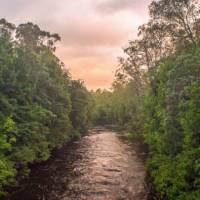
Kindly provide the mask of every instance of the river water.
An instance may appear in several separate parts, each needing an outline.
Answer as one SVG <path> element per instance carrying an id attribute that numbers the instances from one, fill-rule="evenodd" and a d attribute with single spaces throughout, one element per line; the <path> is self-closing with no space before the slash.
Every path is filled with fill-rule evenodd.
<path id="1" fill-rule="evenodd" d="M 143 153 L 138 151 L 136 145 L 131 143 L 115 132 L 104 128 L 100 128 L 93 130 L 86 136 L 77 141 L 68 144 L 60 150 L 55 153 L 50 160 L 37 166 L 34 166 L 29 179 L 20 184 L 20 187 L 7 199 L 12 200 L 147 200 L 147 194 L 145 180 L 145 171 L 142 159 Z"/>

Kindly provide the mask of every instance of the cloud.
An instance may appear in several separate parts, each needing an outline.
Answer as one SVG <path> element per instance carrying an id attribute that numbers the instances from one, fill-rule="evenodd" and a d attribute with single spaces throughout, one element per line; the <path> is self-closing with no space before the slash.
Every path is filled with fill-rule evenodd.
<path id="1" fill-rule="evenodd" d="M 139 12 L 141 15 L 141 12 L 146 11 L 145 6 L 147 4 L 151 2 L 151 0 L 103 0 L 105 1 L 101 1 L 96 7 L 98 11 L 102 13 L 109 14 L 118 12 L 122 11 Z"/>
<path id="2" fill-rule="evenodd" d="M 81 17 L 83 18 L 75 19 L 71 20 L 65 23 L 65 26 L 61 25 L 62 27 L 59 27 L 58 30 L 62 30 L 63 40 L 63 42 L 67 45 L 80 46 L 118 46 L 124 42 L 124 40 L 127 36 L 127 32 L 128 33 L 132 32 L 134 35 L 134 28 L 132 28 L 132 26 L 134 24 L 130 19 L 129 23 L 128 23 L 123 20 L 117 18 L 101 19 L 93 17 L 92 19 L 89 17 Z M 61 28 L 65 27 L 65 29 Z M 131 18 L 133 17 L 132 15 Z"/>
<path id="3" fill-rule="evenodd" d="M 57 1 L 53 0 L 36 0 L 32 1 L 26 0 L 0 0 L 0 18 L 3 17 L 9 21 L 17 24 L 31 21 L 38 24 L 43 29 L 51 32 L 60 34 L 62 41 L 58 45 L 57 51 L 56 53 L 62 61 L 64 61 L 67 67 L 69 67 L 73 77 L 84 79 L 88 88 L 108 87 L 112 81 L 115 69 L 117 65 L 117 56 L 121 56 L 123 54 L 121 47 L 125 45 L 129 40 L 136 36 L 138 26 L 145 22 L 147 18 L 147 5 L 152 0 L 61 0 Z"/>

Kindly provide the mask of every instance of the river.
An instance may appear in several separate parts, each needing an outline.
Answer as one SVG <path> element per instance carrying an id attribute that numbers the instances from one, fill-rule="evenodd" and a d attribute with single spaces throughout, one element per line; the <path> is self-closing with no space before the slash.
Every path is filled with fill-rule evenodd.
<path id="1" fill-rule="evenodd" d="M 146 175 L 142 158 L 144 154 L 140 151 L 137 151 L 137 145 L 129 142 L 122 136 L 114 131 L 103 128 L 96 128 L 98 129 L 91 130 L 88 135 L 81 138 L 80 140 L 72 142 L 68 144 L 54 154 L 49 161 L 43 163 L 33 167 L 31 174 L 29 179 L 20 184 L 20 187 L 8 197 L 8 200 L 147 200 L 147 193 L 145 181 L 145 177 Z"/>

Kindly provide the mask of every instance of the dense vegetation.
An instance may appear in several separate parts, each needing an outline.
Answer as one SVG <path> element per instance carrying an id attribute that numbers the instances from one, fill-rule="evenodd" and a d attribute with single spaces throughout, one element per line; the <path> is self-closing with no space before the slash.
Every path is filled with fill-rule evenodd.
<path id="1" fill-rule="evenodd" d="M 4 19 L 0 19 L 0 196 L 5 194 L 6 187 L 13 183 L 27 175 L 29 171 L 28 165 L 47 160 L 53 149 L 58 148 L 71 139 L 79 136 L 86 131 L 91 118 L 95 125 L 108 123 L 117 124 L 128 132 L 130 138 L 142 138 L 149 148 L 149 158 L 147 162 L 147 166 L 154 185 L 161 198 L 168 200 L 200 200 L 200 194 L 200 2 L 195 0 L 158 0 L 152 2 L 149 8 L 150 18 L 147 23 L 139 27 L 137 39 L 129 42 L 128 46 L 124 49 L 126 56 L 119 59 L 119 65 L 111 91 L 99 90 L 89 93 L 81 81 L 71 79 L 69 72 L 65 70 L 63 63 L 55 55 L 55 42 L 60 40 L 60 36 L 41 30 L 38 26 L 31 23 L 22 24 L 17 27 Z M 94 106 L 94 112 L 90 112 Z"/>
<path id="2" fill-rule="evenodd" d="M 60 147 L 70 139 L 78 136 L 87 129 L 89 116 L 90 116 L 91 98 L 89 93 L 86 89 L 81 81 L 72 80 L 69 73 L 65 70 L 63 65 L 54 54 L 55 48 L 54 43 L 60 39 L 59 35 L 50 33 L 42 30 L 36 25 L 29 23 L 23 24 L 16 26 L 1 18 L 0 23 L 0 196 L 5 194 L 5 188 L 10 184 L 15 182 L 15 177 L 23 178 L 29 172 L 28 165 L 34 163 L 44 161 L 48 159 L 52 150 Z"/>
<path id="3" fill-rule="evenodd" d="M 139 27 L 138 35 L 138 39 L 129 42 L 129 46 L 125 49 L 126 57 L 119 59 L 120 66 L 116 73 L 116 77 L 111 91 L 103 91 L 99 90 L 93 93 L 95 101 L 94 123 L 114 123 L 123 127 L 128 131 L 131 138 L 140 137 L 148 144 L 150 153 L 147 166 L 156 189 L 162 199 L 175 200 L 200 200 L 200 9 L 200 5 L 198 1 L 192 0 L 160 0 L 152 2 L 149 8 L 150 12 L 150 19 L 148 23 Z"/>

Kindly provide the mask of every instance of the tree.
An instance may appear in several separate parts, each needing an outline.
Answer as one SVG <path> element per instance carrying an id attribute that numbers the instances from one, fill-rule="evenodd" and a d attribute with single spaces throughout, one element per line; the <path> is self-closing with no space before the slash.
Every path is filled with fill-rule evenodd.
<path id="1" fill-rule="evenodd" d="M 68 71 L 64 69 L 64 64 L 54 55 L 55 47 L 54 43 L 60 40 L 59 35 L 50 33 L 42 30 L 37 25 L 30 23 L 22 24 L 16 27 L 2 18 L 0 21 L 0 161 L 0 196 L 5 193 L 5 187 L 16 181 L 15 176 L 21 179 L 28 174 L 29 170 L 28 166 L 33 163 L 44 161 L 48 159 L 53 149 L 60 147 L 76 135 L 86 129 L 89 121 L 90 104 L 88 92 L 81 82 L 72 80 Z M 74 112 L 80 109 L 80 112 Z M 73 123 L 77 123 L 75 127 Z"/>

